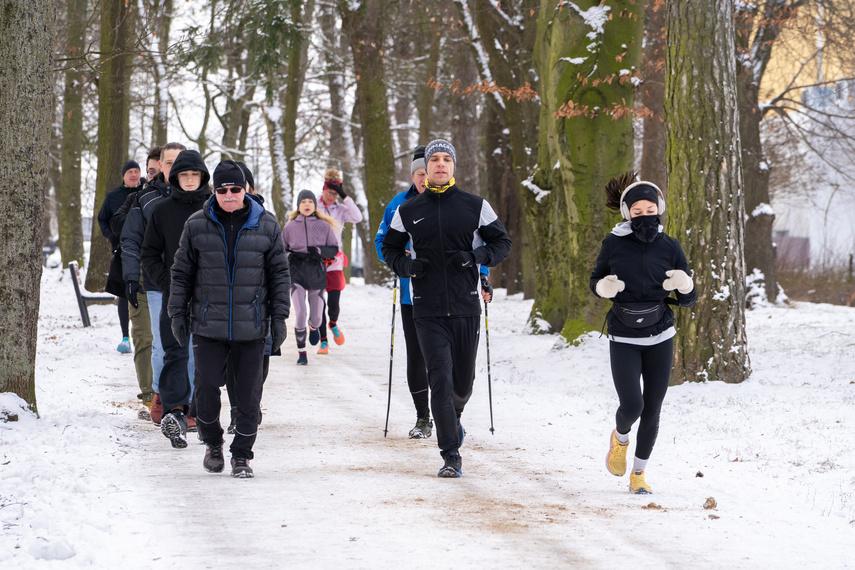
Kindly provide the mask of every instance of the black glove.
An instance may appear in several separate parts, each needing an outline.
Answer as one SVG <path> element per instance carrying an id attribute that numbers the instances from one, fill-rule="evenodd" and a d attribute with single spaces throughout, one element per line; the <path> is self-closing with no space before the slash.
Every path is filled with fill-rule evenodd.
<path id="1" fill-rule="evenodd" d="M 278 351 L 287 337 L 287 328 L 285 319 L 276 319 L 274 318 L 271 323 L 272 333 L 272 343 L 271 352 L 274 353 Z"/>
<path id="2" fill-rule="evenodd" d="M 459 251 L 451 256 L 447 262 L 459 271 L 465 271 L 476 265 L 474 252 L 469 251 Z"/>
<path id="3" fill-rule="evenodd" d="M 493 288 L 488 279 L 487 275 L 480 273 L 480 279 L 482 291 L 486 292 L 488 294 L 492 297 L 493 292 Z"/>
<path id="4" fill-rule="evenodd" d="M 185 317 L 182 315 L 172 317 L 171 324 L 171 329 L 174 336 L 179 345 L 183 347 L 187 345 L 189 339 L 189 335 L 187 329 L 187 323 Z"/>
<path id="5" fill-rule="evenodd" d="M 140 290 L 140 286 L 138 281 L 133 280 L 127 282 L 126 287 L 126 296 L 127 300 L 134 309 L 139 309 L 139 304 L 137 298 L 137 296 Z"/>
<path id="6" fill-rule="evenodd" d="M 409 277 L 415 278 L 419 278 L 423 276 L 426 263 L 421 259 L 410 259 L 408 264 L 406 268 L 406 272 Z"/>
<path id="7" fill-rule="evenodd" d="M 347 195 L 343 189 L 343 185 L 341 183 L 337 183 L 329 181 L 326 182 L 327 186 L 332 189 L 335 190 L 342 199 L 346 199 Z"/>

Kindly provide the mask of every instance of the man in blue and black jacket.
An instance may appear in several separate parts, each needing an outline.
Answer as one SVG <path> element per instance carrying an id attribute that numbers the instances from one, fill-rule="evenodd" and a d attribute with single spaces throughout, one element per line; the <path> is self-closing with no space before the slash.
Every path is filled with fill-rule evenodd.
<path id="1" fill-rule="evenodd" d="M 480 265 L 495 266 L 510 254 L 511 242 L 506 231 L 488 202 L 480 197 L 463 191 L 455 185 L 456 151 L 449 142 L 437 138 L 425 147 L 427 179 L 425 192 L 403 203 L 396 212 L 385 236 L 381 250 L 387 264 L 398 276 L 411 278 L 413 311 L 419 341 L 426 364 L 431 392 L 431 409 L 434 417 L 438 443 L 445 464 L 438 472 L 439 477 L 459 477 L 463 471 L 459 449 L 465 435 L 459 419 L 472 393 L 480 328 Z"/>

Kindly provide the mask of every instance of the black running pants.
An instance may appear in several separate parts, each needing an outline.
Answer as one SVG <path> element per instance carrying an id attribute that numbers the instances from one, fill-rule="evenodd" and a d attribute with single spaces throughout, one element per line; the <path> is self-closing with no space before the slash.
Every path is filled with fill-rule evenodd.
<path id="1" fill-rule="evenodd" d="M 321 336 L 321 340 L 327 340 L 327 326 L 328 322 L 336 323 L 340 313 L 340 304 L 341 290 L 326 291 L 325 307 L 322 311 L 322 322 L 319 329 Z M 329 322 L 327 319 L 327 313 L 329 316 Z"/>
<path id="2" fill-rule="evenodd" d="M 430 389 L 431 410 L 434 418 L 438 444 L 442 454 L 457 450 L 460 445 L 459 419 L 472 393 L 475 373 L 475 364 L 479 338 L 480 315 L 463 317 L 416 318 L 415 322 L 419 341 L 425 361 Z"/>
<path id="3" fill-rule="evenodd" d="M 406 343 L 407 371 L 407 378 L 409 390 L 412 396 L 418 418 L 423 418 L 429 416 L 429 387 L 425 362 L 418 339 L 415 322 L 413 318 L 413 306 L 408 304 L 401 304 L 402 326 Z"/>
<path id="4" fill-rule="evenodd" d="M 640 418 L 635 456 L 644 460 L 649 459 L 658 434 L 660 411 L 669 384 L 673 355 L 673 338 L 651 346 L 642 346 L 610 341 L 610 358 L 613 381 L 620 401 L 616 416 L 616 427 L 618 432 L 624 434 L 629 433 L 635 421 Z"/>
<path id="5" fill-rule="evenodd" d="M 197 362 L 195 377 L 195 406 L 197 426 L 200 437 L 207 445 L 223 445 L 223 432 L 220 422 L 221 400 L 221 387 L 227 383 L 229 364 L 234 368 L 234 398 L 230 403 L 236 410 L 235 435 L 230 448 L 231 456 L 253 459 L 252 448 L 256 439 L 258 427 L 258 413 L 263 387 L 263 364 L 265 338 L 254 341 L 241 342 L 213 339 L 194 335 L 193 345 Z"/>

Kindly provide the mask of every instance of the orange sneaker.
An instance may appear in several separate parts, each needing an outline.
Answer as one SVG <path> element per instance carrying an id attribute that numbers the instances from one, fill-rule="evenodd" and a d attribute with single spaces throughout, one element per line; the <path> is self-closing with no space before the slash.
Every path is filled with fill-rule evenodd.
<path id="1" fill-rule="evenodd" d="M 328 354 L 328 343 L 326 340 L 322 340 L 320 344 L 320 348 L 318 349 L 317 354 L 320 354 L 324 355 Z"/>
<path id="2" fill-rule="evenodd" d="M 329 327 L 333 334 L 335 343 L 338 345 L 344 344 L 345 338 L 343 334 L 336 325 L 329 324 Z"/>

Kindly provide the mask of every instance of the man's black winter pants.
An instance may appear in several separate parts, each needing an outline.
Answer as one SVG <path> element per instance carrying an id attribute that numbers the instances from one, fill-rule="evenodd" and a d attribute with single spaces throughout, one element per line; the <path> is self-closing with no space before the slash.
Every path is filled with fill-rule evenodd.
<path id="1" fill-rule="evenodd" d="M 438 445 L 443 455 L 460 448 L 462 433 L 459 429 L 459 418 L 472 393 L 480 328 L 480 315 L 462 317 L 424 317 L 415 319 L 419 341 L 425 361 L 431 393 L 430 400 L 437 435 Z"/>
<path id="2" fill-rule="evenodd" d="M 408 385 L 416 410 L 417 418 L 423 418 L 429 415 L 429 398 L 427 373 L 424 359 L 417 334 L 412 305 L 401 303 L 402 326 L 406 342 L 407 374 Z"/>
<path id="3" fill-rule="evenodd" d="M 234 370 L 233 400 L 229 403 L 236 409 L 235 435 L 229 450 L 233 457 L 254 458 L 252 450 L 257 435 L 259 407 L 262 395 L 264 350 L 265 339 L 243 342 L 220 340 L 194 335 L 193 345 L 196 361 L 195 384 L 195 406 L 197 426 L 201 440 L 209 446 L 223 445 L 223 430 L 220 423 L 221 399 L 221 387 L 225 385 L 228 377 L 227 366 L 231 364 Z"/>

